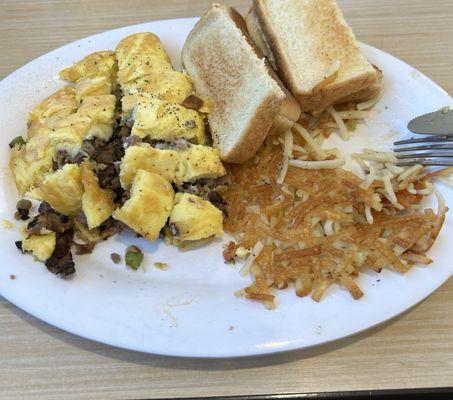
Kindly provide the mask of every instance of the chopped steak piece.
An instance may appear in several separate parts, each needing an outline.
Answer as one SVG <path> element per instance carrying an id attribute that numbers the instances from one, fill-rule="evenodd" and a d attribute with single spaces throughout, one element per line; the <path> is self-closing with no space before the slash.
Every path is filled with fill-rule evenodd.
<path id="1" fill-rule="evenodd" d="M 131 136 L 123 137 L 123 145 L 124 149 L 126 149 L 131 146 L 135 145 L 141 142 L 141 138 L 135 135 L 129 135 Z"/>
<path id="2" fill-rule="evenodd" d="M 18 249 L 22 252 L 23 252 L 22 243 L 22 241 L 15 241 L 15 244 Z"/>
<path id="3" fill-rule="evenodd" d="M 208 193 L 208 200 L 215 206 L 223 212 L 226 217 L 227 214 L 227 203 L 223 198 L 220 193 L 214 190 L 213 190 Z"/>
<path id="4" fill-rule="evenodd" d="M 231 240 L 223 252 L 224 259 L 226 263 L 235 263 L 236 249 L 236 243 L 232 241 Z"/>
<path id="5" fill-rule="evenodd" d="M 77 221 L 81 223 L 82 224 L 87 227 L 88 225 L 87 220 L 85 215 L 82 210 L 77 217 L 76 216 Z"/>
<path id="6" fill-rule="evenodd" d="M 97 163 L 104 164 L 111 164 L 116 161 L 120 161 L 124 154 L 124 150 L 122 140 L 123 139 L 119 137 L 117 137 L 112 139 L 100 149 L 96 151 L 95 155 L 92 157 Z"/>
<path id="7" fill-rule="evenodd" d="M 227 209 L 227 204 L 221 195 L 221 191 L 229 184 L 229 179 L 225 176 L 217 179 L 201 179 L 193 183 L 187 182 L 177 186 L 176 189 L 177 191 L 184 192 L 196 195 L 204 199 L 209 201 L 218 208 L 226 215 Z"/>
<path id="8" fill-rule="evenodd" d="M 76 152 L 78 153 L 74 155 L 76 156 L 71 156 L 67 151 L 63 149 L 59 149 L 57 152 L 56 156 L 56 160 L 54 162 L 54 170 L 59 169 L 61 169 L 64 165 L 69 164 L 80 164 L 87 156 L 84 151 L 82 151 Z M 82 145 L 82 150 L 83 150 L 83 144 Z"/>
<path id="9" fill-rule="evenodd" d="M 184 107 L 197 111 L 203 106 L 203 100 L 194 95 L 190 95 L 190 96 L 186 98 L 182 104 Z"/>
<path id="10" fill-rule="evenodd" d="M 102 146 L 106 143 L 98 138 L 96 138 L 92 140 L 84 140 L 82 143 L 81 149 L 91 158 L 95 155 L 96 151 L 102 147 Z"/>
<path id="11" fill-rule="evenodd" d="M 38 213 L 45 213 L 53 210 L 49 203 L 48 203 L 44 201 L 42 202 L 41 202 L 38 208 Z"/>
<path id="12" fill-rule="evenodd" d="M 29 236 L 37 234 L 40 234 L 42 228 L 58 233 L 62 233 L 71 229 L 72 231 L 73 223 L 67 216 L 62 215 L 51 209 L 47 211 L 42 212 L 36 216 L 28 223 L 27 228 L 27 233 Z M 47 205 L 41 204 L 38 210 L 48 210 Z"/>
<path id="13" fill-rule="evenodd" d="M 162 150 L 168 149 L 179 150 L 183 150 L 188 148 L 192 145 L 191 144 L 190 142 L 183 138 L 178 138 L 171 141 L 155 140 L 147 138 L 146 137 L 143 141 L 147 143 L 148 143 L 155 148 Z"/>
<path id="14" fill-rule="evenodd" d="M 75 273 L 74 263 L 71 248 L 72 243 L 73 231 L 69 230 L 57 235 L 56 242 L 56 246 L 54 252 L 50 258 L 45 262 L 47 269 L 52 273 L 61 275 L 62 277 L 66 277 L 74 273 Z"/>
<path id="15" fill-rule="evenodd" d="M 102 189 L 106 189 L 110 190 L 115 193 L 114 201 L 117 202 L 121 200 L 124 194 L 124 190 L 121 186 L 119 176 L 120 165 L 116 164 L 110 164 L 104 168 L 99 170 L 98 175 L 99 180 L 99 184 Z"/>
<path id="16" fill-rule="evenodd" d="M 78 255 L 91 254 L 94 249 L 95 245 L 94 243 L 88 243 L 84 244 L 74 243 L 75 251 L 76 254 Z"/>
<path id="17" fill-rule="evenodd" d="M 31 201 L 24 199 L 20 199 L 22 200 L 19 200 L 16 207 L 17 211 L 14 216 L 15 216 L 15 219 L 20 220 L 27 220 L 29 217 L 29 211 L 32 205 Z"/>
<path id="18" fill-rule="evenodd" d="M 112 218 L 108 218 L 105 222 L 101 224 L 99 228 L 100 228 L 101 237 L 104 241 L 115 234 L 119 233 L 124 229 L 124 225 L 119 221 L 116 220 Z"/>
<path id="19" fill-rule="evenodd" d="M 122 138 L 130 136 L 131 129 L 130 128 L 125 126 L 120 126 L 122 127 L 117 127 L 112 136 L 115 138 L 116 137 L 120 137 Z"/>
<path id="20" fill-rule="evenodd" d="M 24 199 L 22 199 L 18 201 L 17 206 L 16 206 L 18 210 L 22 210 L 21 209 L 25 210 L 29 210 L 31 208 L 32 204 L 30 200 Z"/>

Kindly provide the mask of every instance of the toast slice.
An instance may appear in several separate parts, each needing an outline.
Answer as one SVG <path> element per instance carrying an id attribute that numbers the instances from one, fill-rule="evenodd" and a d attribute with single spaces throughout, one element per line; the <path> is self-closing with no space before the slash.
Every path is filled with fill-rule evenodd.
<path id="1" fill-rule="evenodd" d="M 301 106 L 302 111 L 321 111 L 331 105 L 353 100 L 363 101 L 376 95 L 382 86 L 382 74 L 371 65 L 363 54 L 351 29 L 347 24 L 335 0 L 254 0 L 253 7 L 246 19 L 249 31 L 256 43 L 266 44 L 272 53 L 276 68 L 280 77 L 296 98 Z M 260 30 L 262 37 L 258 38 Z M 259 23 L 260 29 L 256 28 Z"/>
<path id="2" fill-rule="evenodd" d="M 256 152 L 268 134 L 278 134 L 290 128 L 300 115 L 300 108 L 295 100 L 281 83 L 249 36 L 243 19 L 237 11 L 232 8 L 214 4 L 210 10 L 202 16 L 189 35 L 183 48 L 182 59 L 186 71 L 192 79 L 197 93 L 204 98 L 209 98 L 212 104 L 211 112 L 207 116 L 214 144 L 219 149 L 222 160 L 233 163 L 241 163 L 251 158 Z"/>

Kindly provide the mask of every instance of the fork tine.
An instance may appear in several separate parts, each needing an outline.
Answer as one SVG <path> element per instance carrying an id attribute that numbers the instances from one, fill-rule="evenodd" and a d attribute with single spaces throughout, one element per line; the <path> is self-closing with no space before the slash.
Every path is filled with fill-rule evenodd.
<path id="1" fill-rule="evenodd" d="M 446 142 L 453 142 L 453 137 L 449 136 L 438 136 L 434 137 L 430 137 L 416 138 L 412 137 L 411 139 L 402 140 L 394 142 L 394 145 L 398 146 L 399 145 L 409 144 L 424 143 Z"/>
<path id="2" fill-rule="evenodd" d="M 438 152 L 440 153 L 434 152 L 427 152 L 423 153 L 419 153 L 401 154 L 396 154 L 396 158 L 399 159 L 423 158 L 429 158 L 433 157 L 438 158 L 452 158 L 453 160 L 453 152 Z"/>
<path id="3" fill-rule="evenodd" d="M 412 151 L 429 150 L 433 150 L 437 149 L 442 150 L 453 150 L 453 143 L 449 144 L 434 144 L 417 146 L 399 147 L 394 148 L 394 152 L 403 152 Z"/>
<path id="4" fill-rule="evenodd" d="M 419 164 L 419 165 L 428 166 L 453 166 L 453 160 L 445 160 L 425 159 L 415 158 L 411 160 L 398 161 L 398 162 L 394 164 L 397 166 L 411 166 Z"/>
<path id="5" fill-rule="evenodd" d="M 453 152 L 444 150 L 453 150 L 453 136 L 443 135 L 441 136 L 435 136 L 419 138 L 413 138 L 394 142 L 394 148 L 393 150 L 398 161 L 395 165 L 400 166 L 412 166 L 418 164 L 426 166 L 453 166 Z M 404 145 L 412 145 L 417 144 L 414 146 L 401 146 Z"/>

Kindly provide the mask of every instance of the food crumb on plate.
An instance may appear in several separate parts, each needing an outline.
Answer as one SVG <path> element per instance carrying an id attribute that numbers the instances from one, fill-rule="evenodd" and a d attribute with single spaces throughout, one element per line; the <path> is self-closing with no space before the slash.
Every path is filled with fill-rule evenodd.
<path id="1" fill-rule="evenodd" d="M 144 257 L 143 253 L 139 247 L 132 245 L 126 249 L 125 256 L 125 261 L 127 266 L 135 270 L 137 270 L 141 265 Z"/>
<path id="2" fill-rule="evenodd" d="M 13 225 L 9 220 L 5 219 L 3 219 L 2 223 L 4 228 L 9 229 L 13 227 Z"/>
<path id="3" fill-rule="evenodd" d="M 250 255 L 251 249 L 243 247 L 244 246 L 238 246 L 236 250 L 236 255 L 240 258 L 244 258 L 248 256 L 249 253 Z"/>
<path id="4" fill-rule="evenodd" d="M 13 274 L 11 274 L 10 277 L 11 280 L 15 280 L 16 278 L 17 277 Z"/>
<path id="5" fill-rule="evenodd" d="M 154 266 L 157 268 L 161 270 L 165 270 L 164 271 L 169 269 L 169 267 L 168 263 L 160 262 L 156 262 L 155 261 Z"/>
<path id="6" fill-rule="evenodd" d="M 116 264 L 120 263 L 121 261 L 121 256 L 117 253 L 111 253 L 111 255 L 110 256 L 112 261 Z"/>
<path id="7" fill-rule="evenodd" d="M 232 324 L 229 328 L 229 331 L 233 331 L 235 328 Z"/>

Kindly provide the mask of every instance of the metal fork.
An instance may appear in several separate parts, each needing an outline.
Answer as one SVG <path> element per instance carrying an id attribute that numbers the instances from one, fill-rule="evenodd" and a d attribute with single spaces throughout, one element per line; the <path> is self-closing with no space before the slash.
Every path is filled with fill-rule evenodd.
<path id="1" fill-rule="evenodd" d="M 413 137 L 410 139 L 398 141 L 394 143 L 394 151 L 398 160 L 396 165 L 401 166 L 411 166 L 417 164 L 428 166 L 453 166 L 453 111 L 448 108 L 444 109 L 418 117 L 410 121 L 407 128 L 415 134 L 420 134 L 426 136 L 417 138 Z"/>

